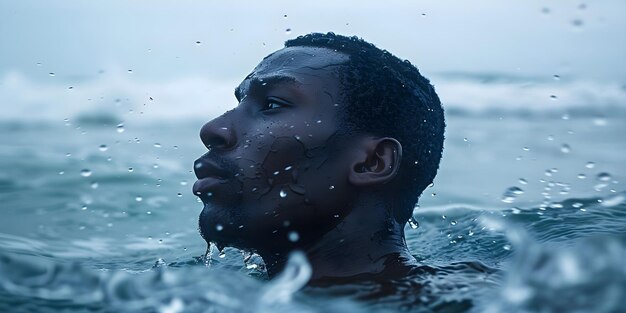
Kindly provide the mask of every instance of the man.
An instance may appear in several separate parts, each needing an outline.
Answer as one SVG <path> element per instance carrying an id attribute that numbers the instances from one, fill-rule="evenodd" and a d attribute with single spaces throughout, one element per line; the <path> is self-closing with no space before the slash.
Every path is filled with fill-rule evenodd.
<path id="1" fill-rule="evenodd" d="M 201 234 L 207 242 L 217 243 L 218 247 L 230 246 L 258 253 L 265 261 L 270 278 L 283 268 L 290 251 L 303 250 L 313 269 L 312 280 L 370 278 L 397 278 L 409 273 L 418 264 L 406 247 L 404 228 L 421 193 L 434 179 L 442 153 L 444 125 L 443 109 L 433 88 L 414 66 L 361 39 L 337 35 L 314 33 L 285 42 L 285 47 L 265 57 L 235 90 L 239 105 L 204 125 L 199 136 L 209 151 L 194 163 L 197 180 L 192 189 L 205 205 L 199 220 Z"/>

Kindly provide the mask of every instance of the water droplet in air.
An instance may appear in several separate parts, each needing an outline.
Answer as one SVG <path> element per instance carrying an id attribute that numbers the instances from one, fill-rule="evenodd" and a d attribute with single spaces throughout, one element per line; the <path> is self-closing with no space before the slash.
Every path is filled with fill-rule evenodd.
<path id="1" fill-rule="evenodd" d="M 81 210 L 87 210 L 88 208 L 88 207 L 84 205 L 84 206 L 81 207 Z"/>
<path id="2" fill-rule="evenodd" d="M 589 162 L 587 163 L 586 163 L 585 167 L 590 169 L 595 167 L 595 163 L 593 162 Z"/>
<path id="3" fill-rule="evenodd" d="M 520 184 L 526 185 L 528 183 L 526 179 L 522 178 L 520 178 L 519 181 Z"/>
<path id="4" fill-rule="evenodd" d="M 128 69 L 127 72 L 129 73 L 133 73 L 133 70 L 132 69 Z"/>
<path id="5" fill-rule="evenodd" d="M 503 248 L 505 250 L 509 251 L 513 248 L 509 245 L 504 245 Z"/>
<path id="6" fill-rule="evenodd" d="M 523 194 L 524 192 L 522 189 L 516 186 L 512 186 L 514 187 L 510 187 L 506 190 L 505 191 L 502 196 L 501 201 L 506 203 L 510 203 L 514 202 L 517 196 Z"/>
<path id="7" fill-rule="evenodd" d="M 599 117 L 593 119 L 593 124 L 596 126 L 606 126 L 607 124 L 607 120 L 603 118 Z"/>
<path id="8" fill-rule="evenodd" d="M 288 237 L 289 241 L 294 242 L 298 241 L 299 239 L 299 235 L 296 231 L 292 231 L 288 233 Z"/>
<path id="9" fill-rule="evenodd" d="M 132 172 L 135 170 L 131 167 L 129 167 L 128 170 L 128 172 Z"/>
<path id="10" fill-rule="evenodd" d="M 553 74 L 553 79 L 556 80 L 560 80 L 560 75 L 555 74 L 554 76 Z"/>
<path id="11" fill-rule="evenodd" d="M 597 178 L 598 181 L 606 182 L 611 180 L 611 178 L 612 178 L 610 174 L 605 172 L 601 172 L 603 173 L 599 173 L 596 178 Z"/>
<path id="12" fill-rule="evenodd" d="M 419 226 L 419 224 L 417 220 L 413 217 L 411 217 L 408 221 L 409 224 L 412 229 L 417 229 Z"/>
<path id="13" fill-rule="evenodd" d="M 179 197 L 182 197 L 182 193 L 177 193 L 178 198 Z"/>
<path id="14" fill-rule="evenodd" d="M 135 199 L 137 202 L 140 202 L 144 199 L 140 196 L 136 196 Z"/>
<path id="15" fill-rule="evenodd" d="M 225 258 L 226 255 L 224 251 L 222 250 L 220 250 L 218 256 L 220 258 Z"/>
<path id="16" fill-rule="evenodd" d="M 82 169 L 80 173 L 80 175 L 84 177 L 88 177 L 92 175 L 92 172 L 88 169 Z"/>
<path id="17" fill-rule="evenodd" d="M 103 152 L 108 150 L 108 146 L 104 144 L 103 144 L 99 146 L 99 151 L 102 151 Z"/>
<path id="18" fill-rule="evenodd" d="M 96 182 L 92 182 L 90 185 L 91 188 L 93 189 L 97 189 L 99 186 L 100 185 Z"/>
<path id="19" fill-rule="evenodd" d="M 291 28 L 287 28 L 285 31 L 285 33 L 289 35 L 290 33 L 291 35 L 291 30 L 292 32 Z"/>
<path id="20" fill-rule="evenodd" d="M 280 193 L 279 194 L 281 198 L 285 198 L 287 195 L 286 191 L 284 190 L 280 190 Z"/>
<path id="21" fill-rule="evenodd" d="M 528 151 L 531 149 L 528 147 L 523 147 L 523 149 L 522 147 L 523 151 Z"/>
<path id="22" fill-rule="evenodd" d="M 283 19 L 287 19 L 288 17 L 288 15 L 286 14 L 282 16 L 285 18 Z"/>
<path id="23" fill-rule="evenodd" d="M 161 148 L 161 144 L 159 143 L 154 143 L 154 147 L 157 148 Z"/>
<path id="24" fill-rule="evenodd" d="M 550 95 L 550 99 L 553 100 L 557 100 L 557 96 L 555 95 Z"/>
<path id="25" fill-rule="evenodd" d="M 563 144 L 560 149 L 560 150 L 562 153 L 566 153 L 566 154 L 570 152 L 571 152 L 571 147 L 567 144 Z"/>
<path id="26" fill-rule="evenodd" d="M 573 26 L 578 27 L 584 26 L 582 25 L 584 24 L 583 20 L 579 19 L 573 19 L 575 20 L 571 20 L 573 21 L 571 22 Z"/>
<path id="27" fill-rule="evenodd" d="M 116 131 L 119 133 L 125 132 L 123 131 L 125 130 L 124 127 L 123 123 L 121 123 L 117 125 Z"/>
<path id="28" fill-rule="evenodd" d="M 457 221 L 455 220 L 454 220 L 449 223 L 453 226 L 457 225 Z"/>
<path id="29" fill-rule="evenodd" d="M 54 72 L 50 72 L 49 75 L 49 76 L 54 77 L 55 75 L 55 73 Z"/>
<path id="30" fill-rule="evenodd" d="M 196 41 L 196 43 L 195 41 L 196 45 L 201 45 L 201 41 Z"/>
<path id="31" fill-rule="evenodd" d="M 577 175 L 577 178 L 581 179 L 585 179 L 586 177 L 586 175 L 582 173 L 581 173 Z"/>

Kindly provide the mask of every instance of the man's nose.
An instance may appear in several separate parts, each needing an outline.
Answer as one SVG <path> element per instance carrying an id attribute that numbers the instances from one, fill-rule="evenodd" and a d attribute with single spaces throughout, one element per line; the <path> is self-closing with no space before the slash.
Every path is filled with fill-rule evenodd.
<path id="1" fill-rule="evenodd" d="M 219 117 L 206 123 L 200 130 L 200 136 L 201 140 L 208 149 L 215 149 L 226 150 L 235 146 L 237 140 L 236 135 L 231 123 L 228 123 L 224 115 Z"/>

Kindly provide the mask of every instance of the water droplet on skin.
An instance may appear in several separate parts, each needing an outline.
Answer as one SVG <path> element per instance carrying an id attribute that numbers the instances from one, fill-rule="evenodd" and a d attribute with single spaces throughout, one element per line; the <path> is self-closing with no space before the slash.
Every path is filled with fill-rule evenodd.
<path id="1" fill-rule="evenodd" d="M 589 169 L 591 169 L 595 167 L 595 163 L 593 162 L 590 162 L 586 163 L 585 167 Z"/>
<path id="2" fill-rule="evenodd" d="M 566 154 L 571 152 L 571 149 L 569 145 L 567 144 L 563 144 L 560 149 L 561 152 Z"/>
<path id="3" fill-rule="evenodd" d="M 121 123 L 117 125 L 116 131 L 119 133 L 121 133 L 125 131 L 125 129 L 123 123 Z"/>
<path id="4" fill-rule="evenodd" d="M 281 190 L 279 193 L 279 194 L 281 198 L 285 198 L 287 195 L 286 191 L 285 190 Z"/>
<path id="5" fill-rule="evenodd" d="M 103 152 L 108 150 L 108 146 L 104 144 L 103 144 L 99 146 L 99 151 Z"/>
<path id="6" fill-rule="evenodd" d="M 88 169 L 82 169 L 80 173 L 80 175 L 84 177 L 88 177 L 92 175 L 92 172 Z"/>
<path id="7" fill-rule="evenodd" d="M 331 190 L 335 189 L 335 186 L 331 185 L 330 187 L 329 185 L 329 190 Z"/>
<path id="8" fill-rule="evenodd" d="M 135 170 L 131 167 L 129 167 L 128 170 L 128 172 L 132 172 Z"/>
<path id="9" fill-rule="evenodd" d="M 276 171 L 272 174 L 275 176 L 279 175 L 279 171 Z"/>
<path id="10" fill-rule="evenodd" d="M 299 234 L 295 231 L 291 231 L 288 233 L 288 237 L 289 241 L 293 242 L 297 242 L 299 239 Z"/>
<path id="11" fill-rule="evenodd" d="M 519 181 L 520 184 L 526 185 L 528 183 L 526 179 L 522 178 L 520 178 Z"/>
<path id="12" fill-rule="evenodd" d="M 606 182 L 611 180 L 611 178 L 612 178 L 610 174 L 605 172 L 601 172 L 603 173 L 599 173 L 596 178 L 597 178 L 598 181 Z"/>
<path id="13" fill-rule="evenodd" d="M 144 199 L 140 196 L 136 196 L 138 197 L 135 197 L 135 200 L 138 202 L 140 202 Z"/>
<path id="14" fill-rule="evenodd" d="M 413 217 L 411 217 L 408 221 L 409 224 L 412 229 L 417 229 L 419 226 L 419 224 L 417 220 Z"/>
<path id="15" fill-rule="evenodd" d="M 220 224 L 216 224 L 216 231 L 218 231 L 218 232 L 223 230 L 223 226 Z"/>

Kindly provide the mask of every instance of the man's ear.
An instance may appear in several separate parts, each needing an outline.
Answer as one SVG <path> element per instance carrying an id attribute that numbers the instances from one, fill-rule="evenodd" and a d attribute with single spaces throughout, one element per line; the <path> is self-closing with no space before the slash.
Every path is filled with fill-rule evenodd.
<path id="1" fill-rule="evenodd" d="M 366 186 L 380 184 L 384 184 L 392 180 L 396 175 L 400 167 L 402 156 L 402 146 L 396 139 L 387 137 L 381 138 L 368 137 L 362 139 L 361 144 L 356 147 L 355 156 L 350 173 L 348 178 L 350 183 L 356 186 Z"/>

